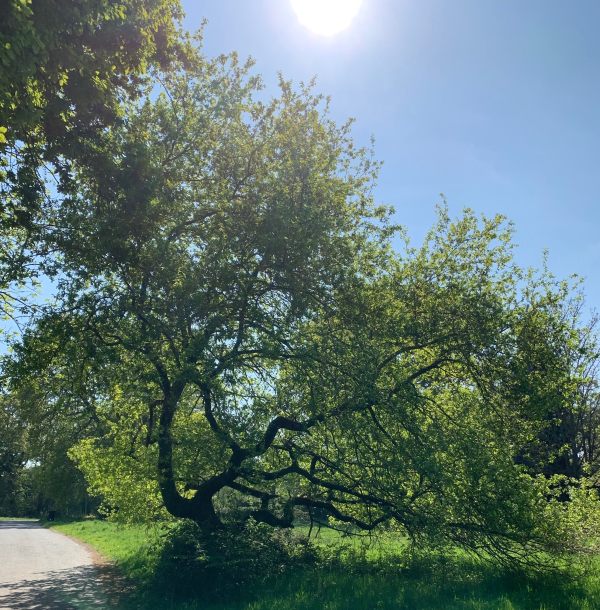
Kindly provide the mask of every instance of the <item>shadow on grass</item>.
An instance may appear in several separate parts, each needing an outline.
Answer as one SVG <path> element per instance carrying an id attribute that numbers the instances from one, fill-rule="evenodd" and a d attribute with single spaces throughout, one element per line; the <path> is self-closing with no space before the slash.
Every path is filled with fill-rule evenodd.
<path id="1" fill-rule="evenodd" d="M 256 570 L 257 566 L 240 563 L 227 565 L 221 574 L 202 563 L 177 562 L 165 554 L 156 564 L 154 574 L 139 593 L 131 599 L 127 608 L 152 608 L 167 610 L 441 610 L 590 610 L 600 608 L 600 581 L 598 577 L 579 580 L 557 575 L 531 575 L 512 573 L 491 565 L 464 557 L 424 559 L 403 566 L 399 557 L 389 557 L 374 561 L 350 556 L 338 560 L 330 557 L 325 561 L 320 559 L 311 564 L 291 561 L 290 565 L 277 567 L 277 562 L 261 566 L 267 570 L 257 578 L 240 578 L 239 574 L 247 569 Z"/>
<path id="2" fill-rule="evenodd" d="M 468 570 L 459 578 L 441 573 L 413 571 L 395 573 L 364 573 L 354 574 L 337 571 L 306 574 L 299 580 L 293 579 L 281 584 L 277 591 L 258 598 L 253 604 L 232 605 L 231 608 L 251 608 L 255 610 L 280 609 L 315 610 L 322 607 L 331 610 L 403 609 L 415 610 L 567 610 L 599 608 L 600 597 L 591 598 L 588 590 L 581 585 L 550 582 L 546 579 L 494 573 L 491 567 L 488 572 L 477 574 Z"/>

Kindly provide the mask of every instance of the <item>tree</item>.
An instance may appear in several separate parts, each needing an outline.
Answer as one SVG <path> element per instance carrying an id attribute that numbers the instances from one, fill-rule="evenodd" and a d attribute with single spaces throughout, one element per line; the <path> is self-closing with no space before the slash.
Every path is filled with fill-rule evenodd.
<path id="1" fill-rule="evenodd" d="M 96 0 L 68 3 L 51 0 L 1 0 L 0 5 L 0 319 L 12 321 L 0 327 L 1 338 L 8 339 L 7 329 L 24 323 L 32 308 L 31 292 L 46 254 L 40 234 L 43 229 L 43 208 L 51 203 L 48 194 L 68 191 L 71 178 L 71 163 L 76 160 L 81 163 L 107 127 L 121 120 L 124 106 L 138 97 L 150 83 L 149 74 L 154 68 L 185 60 L 187 40 L 178 30 L 182 14 L 178 0 L 127 1 L 118 3 Z M 62 509 L 73 504 L 76 486 L 82 487 L 81 477 L 66 456 L 66 451 L 77 439 L 65 418 L 50 420 L 63 425 L 60 431 L 35 426 L 44 408 L 36 412 L 30 404 L 25 415 L 32 416 L 27 426 L 30 439 L 16 452 L 3 448 L 3 455 L 14 455 L 10 464 L 3 459 L 1 477 L 12 484 L 3 485 L 3 494 L 14 503 L 20 483 Z M 24 425 L 22 403 L 3 386 L 3 399 L 19 410 L 3 420 L 7 428 L 2 434 L 7 440 L 19 435 Z M 44 272 L 53 273 L 47 265 Z"/>
<path id="2" fill-rule="evenodd" d="M 124 104 L 139 96 L 148 82 L 149 74 L 153 67 L 166 66 L 173 61 L 185 61 L 187 41 L 178 30 L 182 14 L 178 0 L 155 0 L 112 2 L 97 0 L 69 3 L 52 0 L 3 0 L 0 4 L 0 233 L 2 240 L 0 251 L 0 313 L 9 317 L 22 304 L 20 289 L 36 273 L 38 257 L 45 255 L 38 238 L 41 208 L 48 203 L 47 193 L 65 190 L 71 178 L 70 167 L 74 158 L 83 163 L 88 151 L 106 127 L 121 119 Z"/>
<path id="3" fill-rule="evenodd" d="M 17 388 L 11 389 L 6 379 L 0 399 L 0 425 L 3 439 L 0 446 L 0 510 L 11 516 L 26 515 L 44 515 L 50 510 L 59 512 L 63 515 L 78 516 L 97 507 L 97 503 L 89 498 L 82 474 L 68 457 L 67 452 L 74 444 L 89 436 L 102 433 L 94 411 L 89 404 L 94 390 L 86 380 L 86 362 L 73 366 L 73 358 L 81 354 L 61 347 L 56 336 L 51 338 L 47 332 L 44 336 L 44 365 Z"/>
<path id="4" fill-rule="evenodd" d="M 45 147 L 42 160 L 53 163 L 61 156 L 69 156 L 68 137 L 75 134 L 79 138 L 115 121 L 120 114 L 123 101 L 137 96 L 148 77 L 148 68 L 153 65 L 165 66 L 184 51 L 176 27 L 183 14 L 177 0 L 145 0 L 141 2 L 124 1 L 117 4 L 101 0 L 86 0 L 82 2 L 65 4 L 52 0 L 4 0 L 0 6 L 0 45 L 2 49 L 0 76 L 0 143 L 6 148 L 20 142 L 22 148 L 39 144 Z"/>
<path id="5" fill-rule="evenodd" d="M 173 517 L 194 519 L 206 532 L 221 528 L 220 498 L 233 493 L 245 498 L 245 517 L 282 527 L 291 526 L 296 509 L 327 516 L 336 524 L 368 530 L 392 523 L 412 537 L 451 542 L 521 560 L 535 547 L 563 549 L 579 543 L 578 530 L 564 515 L 582 505 L 588 492 L 575 492 L 569 506 L 546 501 L 553 489 L 545 480 L 530 477 L 514 461 L 521 448 L 538 434 L 550 410 L 569 398 L 573 382 L 567 347 L 572 339 L 558 312 L 565 288 L 543 275 L 530 279 L 511 259 L 510 229 L 502 218 L 477 220 L 471 212 L 453 224 L 444 210 L 422 248 L 393 252 L 388 210 L 375 206 L 370 193 L 377 169 L 369 151 L 354 146 L 349 123 L 338 127 L 327 115 L 327 101 L 302 84 L 298 89 L 281 79 L 279 97 L 267 102 L 256 99 L 260 83 L 234 55 L 210 61 L 199 57 L 191 69 L 166 73 L 161 78 L 162 93 L 131 108 L 121 124 L 111 127 L 85 164 L 78 164 L 72 189 L 50 206 L 45 239 L 61 256 L 60 292 L 56 305 L 31 328 L 22 349 L 21 368 L 36 351 L 40 330 L 51 329 L 90 354 L 94 404 L 106 434 L 82 441 L 72 452 L 91 484 L 120 515 L 149 517 L 163 506 Z"/>
<path id="6" fill-rule="evenodd" d="M 22 489 L 20 475 L 26 463 L 26 451 L 25 428 L 22 422 L 17 422 L 11 404 L 4 399 L 0 403 L 0 515 L 15 515 L 21 513 L 21 504 Z"/>
<path id="7" fill-rule="evenodd" d="M 599 363 L 600 352 L 597 333 L 598 317 L 594 315 L 582 334 L 576 361 L 580 371 L 581 381 L 578 387 L 577 398 L 571 416 L 571 428 L 575 432 L 570 444 L 571 459 L 578 462 L 580 474 L 591 475 L 595 485 L 598 486 L 598 472 L 600 464 L 599 456 L 600 422 L 600 395 L 598 391 L 599 377 Z"/>
<path id="8" fill-rule="evenodd" d="M 566 283 L 562 290 L 562 298 L 556 299 L 553 305 L 553 315 L 563 321 L 564 335 L 570 339 L 563 344 L 565 366 L 570 367 L 572 382 L 568 394 L 547 410 L 547 422 L 535 439 L 524 448 L 517 461 L 526 465 L 530 472 L 547 476 L 560 475 L 576 479 L 587 476 L 595 470 L 596 442 L 598 427 L 598 399 L 597 392 L 598 370 L 598 356 L 597 319 L 595 315 L 584 324 L 583 306 L 584 302 L 583 294 Z"/>

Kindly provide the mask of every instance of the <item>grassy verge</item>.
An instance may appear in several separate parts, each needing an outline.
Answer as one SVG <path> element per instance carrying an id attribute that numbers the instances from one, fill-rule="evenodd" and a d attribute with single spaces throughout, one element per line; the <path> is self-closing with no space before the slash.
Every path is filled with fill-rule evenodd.
<path id="1" fill-rule="evenodd" d="M 142 583 L 150 581 L 153 576 L 154 563 L 164 530 L 138 525 L 120 525 L 110 522 L 98 520 L 84 520 L 67 522 L 46 522 L 44 526 L 78 539 L 90 545 L 101 555 L 118 565 L 125 576 L 135 582 Z"/>
<path id="2" fill-rule="evenodd" d="M 78 538 L 96 548 L 100 553 L 113 560 L 137 586 L 137 593 L 122 608 L 150 608 L 161 610 L 396 610 L 591 610 L 600 608 L 600 562 L 596 563 L 588 575 L 578 580 L 556 575 L 537 576 L 501 571 L 496 567 L 461 556 L 414 561 L 407 565 L 400 554 L 405 543 L 389 538 L 363 549 L 363 541 L 352 540 L 349 545 L 334 532 L 321 530 L 319 544 L 330 559 L 290 570 L 266 572 L 260 582 L 244 583 L 233 587 L 227 598 L 207 600 L 203 593 L 203 581 L 187 582 L 184 596 L 177 575 L 185 571 L 172 556 L 166 564 L 162 551 L 167 538 L 165 529 L 150 529 L 140 526 L 121 526 L 99 521 L 48 524 L 54 529 Z"/>

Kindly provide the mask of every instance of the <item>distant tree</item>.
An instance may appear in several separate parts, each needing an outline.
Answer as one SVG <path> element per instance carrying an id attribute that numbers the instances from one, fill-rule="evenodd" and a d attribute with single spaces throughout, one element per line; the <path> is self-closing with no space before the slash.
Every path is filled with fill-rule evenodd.
<path id="1" fill-rule="evenodd" d="M 78 516 L 97 507 L 97 502 L 88 496 L 83 476 L 67 455 L 70 448 L 84 437 L 100 433 L 94 413 L 84 407 L 88 399 L 81 397 L 76 408 L 73 404 L 74 387 L 66 388 L 74 379 L 62 379 L 60 385 L 61 398 L 55 396 L 54 389 L 58 386 L 52 379 L 52 374 L 41 373 L 38 379 L 30 379 L 26 387 L 14 392 L 5 391 L 0 398 L 0 423 L 0 513 L 11 516 L 43 516 L 51 509 L 63 515 Z"/>
<path id="2" fill-rule="evenodd" d="M 24 422 L 18 421 L 8 400 L 0 400 L 0 516 L 17 515 L 21 512 L 22 498 L 23 493 L 21 475 L 27 459 L 26 435 Z"/>
<path id="3" fill-rule="evenodd" d="M 374 205 L 371 191 L 377 168 L 368 150 L 355 147 L 348 124 L 338 126 L 327 116 L 327 102 L 307 87 L 280 81 L 280 95 L 268 102 L 256 98 L 260 83 L 233 55 L 211 61 L 198 57 L 192 69 L 168 72 L 161 77 L 162 92 L 130 109 L 121 123 L 108 128 L 90 160 L 76 166 L 71 190 L 48 207 L 46 239 L 50 249 L 60 251 L 61 275 L 57 303 L 27 332 L 13 376 L 30 375 L 49 357 L 44 332 L 60 336 L 66 351 L 83 350 L 87 358 L 52 360 L 57 380 L 88 359 L 87 380 L 93 380 L 93 408 L 105 433 L 85 439 L 71 451 L 91 485 L 122 518 L 151 518 L 165 510 L 174 517 L 194 519 L 206 532 L 223 527 L 227 517 L 252 518 L 281 528 L 292 525 L 296 508 L 326 516 L 339 526 L 369 530 L 393 524 L 415 539 L 446 541 L 522 561 L 536 548 L 572 549 L 582 541 L 586 489 L 574 490 L 569 506 L 547 501 L 553 490 L 546 480 L 529 476 L 514 461 L 521 448 L 537 436 L 550 411 L 571 398 L 575 382 L 568 354 L 573 338 L 560 313 L 569 288 L 547 276 L 530 277 L 512 261 L 510 229 L 501 218 L 477 220 L 470 211 L 454 223 L 441 207 L 439 220 L 420 249 L 391 250 L 389 211 Z M 220 513 L 222 494 L 238 494 L 246 511 Z"/>
<path id="4" fill-rule="evenodd" d="M 598 370 L 600 353 L 597 335 L 597 320 L 594 315 L 587 323 L 583 323 L 583 295 L 574 290 L 570 296 L 566 294 L 564 299 L 555 301 L 553 315 L 563 320 L 565 334 L 571 338 L 563 347 L 565 361 L 570 363 L 572 383 L 569 393 L 549 407 L 546 417 L 547 421 L 536 438 L 525 446 L 518 458 L 518 462 L 526 465 L 530 472 L 547 476 L 560 475 L 578 479 L 587 476 L 597 469 L 597 442 L 600 420 L 598 405 Z"/>
<path id="5" fill-rule="evenodd" d="M 598 319 L 595 315 L 585 329 L 580 343 L 578 363 L 580 369 L 581 381 L 578 387 L 577 398 L 574 409 L 572 410 L 573 426 L 575 430 L 575 441 L 571 443 L 574 448 L 571 452 L 573 459 L 577 459 L 580 465 L 581 475 L 591 476 L 595 486 L 600 487 L 599 475 L 600 471 L 600 347 L 597 334 Z"/>

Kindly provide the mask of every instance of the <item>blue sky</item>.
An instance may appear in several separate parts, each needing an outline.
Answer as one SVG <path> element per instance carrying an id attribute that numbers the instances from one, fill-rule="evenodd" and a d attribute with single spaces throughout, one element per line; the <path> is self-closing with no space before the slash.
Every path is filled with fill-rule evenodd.
<path id="1" fill-rule="evenodd" d="M 204 16 L 209 20 L 205 35 L 205 49 L 209 56 L 231 50 L 254 57 L 268 87 L 274 94 L 277 70 L 297 82 L 318 76 L 318 90 L 331 95 L 335 118 L 356 117 L 356 141 L 367 145 L 370 135 L 375 136 L 377 157 L 385 162 L 376 193 L 378 201 L 394 205 L 398 221 L 406 226 L 413 242 L 418 243 L 434 220 L 434 207 L 443 192 L 454 215 L 467 206 L 485 214 L 503 213 L 515 222 L 519 263 L 539 266 L 544 248 L 550 251 L 550 268 L 561 277 L 575 272 L 584 276 L 589 307 L 600 308 L 600 233 L 600 37 L 600 2 L 594 0 L 366 0 L 351 27 L 330 39 L 317 36 L 299 24 L 288 0 L 223 0 L 208 2 L 183 0 L 187 29 L 196 30 Z"/>

